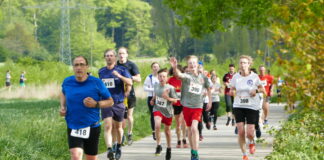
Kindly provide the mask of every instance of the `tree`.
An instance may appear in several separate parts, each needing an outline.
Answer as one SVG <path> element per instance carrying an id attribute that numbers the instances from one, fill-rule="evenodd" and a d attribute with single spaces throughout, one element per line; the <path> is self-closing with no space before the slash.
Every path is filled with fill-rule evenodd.
<path id="1" fill-rule="evenodd" d="M 175 11 L 175 13 L 181 16 L 178 20 L 180 24 L 187 25 L 190 29 L 191 33 L 195 36 L 201 36 L 205 33 L 212 33 L 217 30 L 225 30 L 235 24 L 239 25 L 243 25 L 251 27 L 261 27 L 269 25 L 269 17 L 271 6 L 274 0 L 239 0 L 241 1 L 233 0 L 220 1 L 218 0 L 185 0 L 187 1 L 179 0 L 164 0 L 167 5 Z"/>
<path id="2" fill-rule="evenodd" d="M 323 111 L 324 100 L 323 71 L 324 60 L 323 47 L 324 2 L 321 0 L 244 0 L 238 1 L 232 0 L 224 1 L 210 0 L 212 1 L 198 0 L 165 0 L 167 4 L 181 16 L 179 22 L 189 27 L 192 34 L 197 36 L 201 36 L 205 33 L 215 32 L 217 30 L 223 30 L 231 27 L 231 23 L 252 27 L 267 26 L 271 31 L 273 40 L 271 45 L 274 45 L 280 53 L 278 53 L 278 63 L 288 71 L 284 76 L 288 84 L 285 89 L 289 103 L 294 103 L 295 100 L 299 99 L 303 102 L 302 104 L 305 108 L 320 109 Z M 292 55 L 292 59 L 284 59 L 281 57 L 287 57 L 287 55 Z"/>

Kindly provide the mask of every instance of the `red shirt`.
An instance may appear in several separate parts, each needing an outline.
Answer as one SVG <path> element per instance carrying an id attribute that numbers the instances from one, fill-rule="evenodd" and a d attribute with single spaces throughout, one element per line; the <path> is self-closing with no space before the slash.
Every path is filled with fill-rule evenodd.
<path id="1" fill-rule="evenodd" d="M 170 77 L 167 83 L 171 85 L 175 88 L 176 92 L 177 92 L 178 98 L 180 98 L 179 95 L 181 92 L 181 86 L 182 82 L 181 79 L 177 79 L 177 78 L 173 76 L 174 77 Z M 180 100 L 176 101 L 178 102 L 173 103 L 174 106 L 181 106 Z"/>
<path id="2" fill-rule="evenodd" d="M 223 80 L 224 84 L 225 82 L 230 83 L 230 82 L 233 77 L 233 75 L 236 73 L 230 74 L 228 71 L 228 73 L 224 75 Z M 230 95 L 230 88 L 228 88 L 225 84 L 225 89 L 224 94 L 226 95 Z"/>
<path id="3" fill-rule="evenodd" d="M 263 76 L 259 75 L 259 77 L 261 81 L 262 86 L 264 87 L 266 92 L 267 96 L 270 96 L 271 89 L 274 77 L 273 79 L 273 76 L 269 75 L 265 75 Z"/>

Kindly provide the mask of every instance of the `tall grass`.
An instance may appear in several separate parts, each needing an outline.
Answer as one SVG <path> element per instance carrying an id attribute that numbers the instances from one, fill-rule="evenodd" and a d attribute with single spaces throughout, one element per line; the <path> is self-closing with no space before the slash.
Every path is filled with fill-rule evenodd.
<path id="1" fill-rule="evenodd" d="M 0 160 L 30 160 L 64 160 L 69 159 L 69 155 L 66 131 L 66 124 L 64 118 L 60 117 L 58 113 L 59 100 L 3 100 L 0 104 Z M 135 121 L 134 128 L 134 139 L 137 140 L 151 134 L 149 120 L 149 115 L 145 99 L 139 99 L 134 114 Z M 100 139 L 100 153 L 106 151 L 106 149 L 103 138 L 103 127 Z"/>
<path id="2" fill-rule="evenodd" d="M 6 160 L 11 159 L 17 160 L 28 159 L 38 160 L 45 159 L 51 159 L 55 160 L 64 159 L 69 159 L 68 147 L 66 140 L 66 130 L 64 118 L 59 117 L 58 110 L 59 102 L 55 100 L 39 101 L 22 101 L 24 100 L 6 101 L 3 100 L 0 104 L 0 121 L 1 119 L 0 128 L 0 159 Z"/>

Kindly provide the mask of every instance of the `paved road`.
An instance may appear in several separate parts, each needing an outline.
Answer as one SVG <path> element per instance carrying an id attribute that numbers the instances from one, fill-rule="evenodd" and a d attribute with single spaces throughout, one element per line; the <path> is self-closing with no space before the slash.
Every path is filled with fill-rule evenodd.
<path id="1" fill-rule="evenodd" d="M 242 158 L 241 152 L 237 142 L 237 135 L 234 134 L 234 127 L 230 126 L 225 126 L 226 121 L 226 117 L 224 116 L 218 118 L 217 126 L 218 130 L 208 130 L 204 129 L 203 132 L 204 139 L 200 144 L 199 154 L 201 160 L 238 160 Z M 166 148 L 164 135 L 163 133 L 162 142 L 163 150 L 161 156 L 156 157 L 154 154 L 156 145 L 151 136 L 147 137 L 135 142 L 130 146 L 126 146 L 122 148 L 122 160 L 164 160 Z M 276 128 L 280 127 L 280 121 L 283 121 L 287 119 L 287 114 L 285 114 L 283 105 L 271 104 L 270 107 L 270 116 L 269 120 L 270 124 L 267 128 L 263 130 L 262 137 L 265 141 L 262 143 L 258 143 L 256 146 L 256 153 L 253 155 L 249 155 L 249 160 L 258 160 L 262 159 L 272 151 L 272 145 L 273 137 L 264 131 L 272 127 Z M 172 159 L 177 160 L 190 160 L 190 148 L 175 148 L 176 144 L 176 137 L 174 129 L 172 132 Z M 107 159 L 105 153 L 99 155 L 99 160 L 103 160 Z"/>

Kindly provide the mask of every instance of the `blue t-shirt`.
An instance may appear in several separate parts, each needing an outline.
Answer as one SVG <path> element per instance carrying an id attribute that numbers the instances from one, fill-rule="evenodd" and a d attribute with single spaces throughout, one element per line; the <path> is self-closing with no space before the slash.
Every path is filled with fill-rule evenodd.
<path id="1" fill-rule="evenodd" d="M 99 77 L 103 82 L 106 87 L 110 92 L 114 101 L 115 104 L 123 102 L 125 97 L 124 96 L 124 82 L 113 74 L 113 73 L 111 72 L 116 71 L 121 75 L 127 78 L 131 78 L 131 76 L 126 67 L 114 65 L 116 66 L 114 68 L 110 70 L 106 67 L 101 68 L 99 71 Z"/>
<path id="2" fill-rule="evenodd" d="M 99 121 L 100 121 L 100 108 L 92 108 L 86 107 L 83 103 L 84 98 L 90 97 L 97 101 L 110 98 L 111 96 L 109 92 L 104 85 L 101 80 L 93 76 L 89 76 L 84 82 L 77 82 L 75 76 L 71 76 L 64 79 L 62 86 L 62 91 L 66 98 L 66 104 L 67 110 L 65 118 L 67 123 L 68 128 L 73 129 L 77 129 L 84 128 L 89 126 L 92 127 L 96 127 L 100 125 Z"/>

